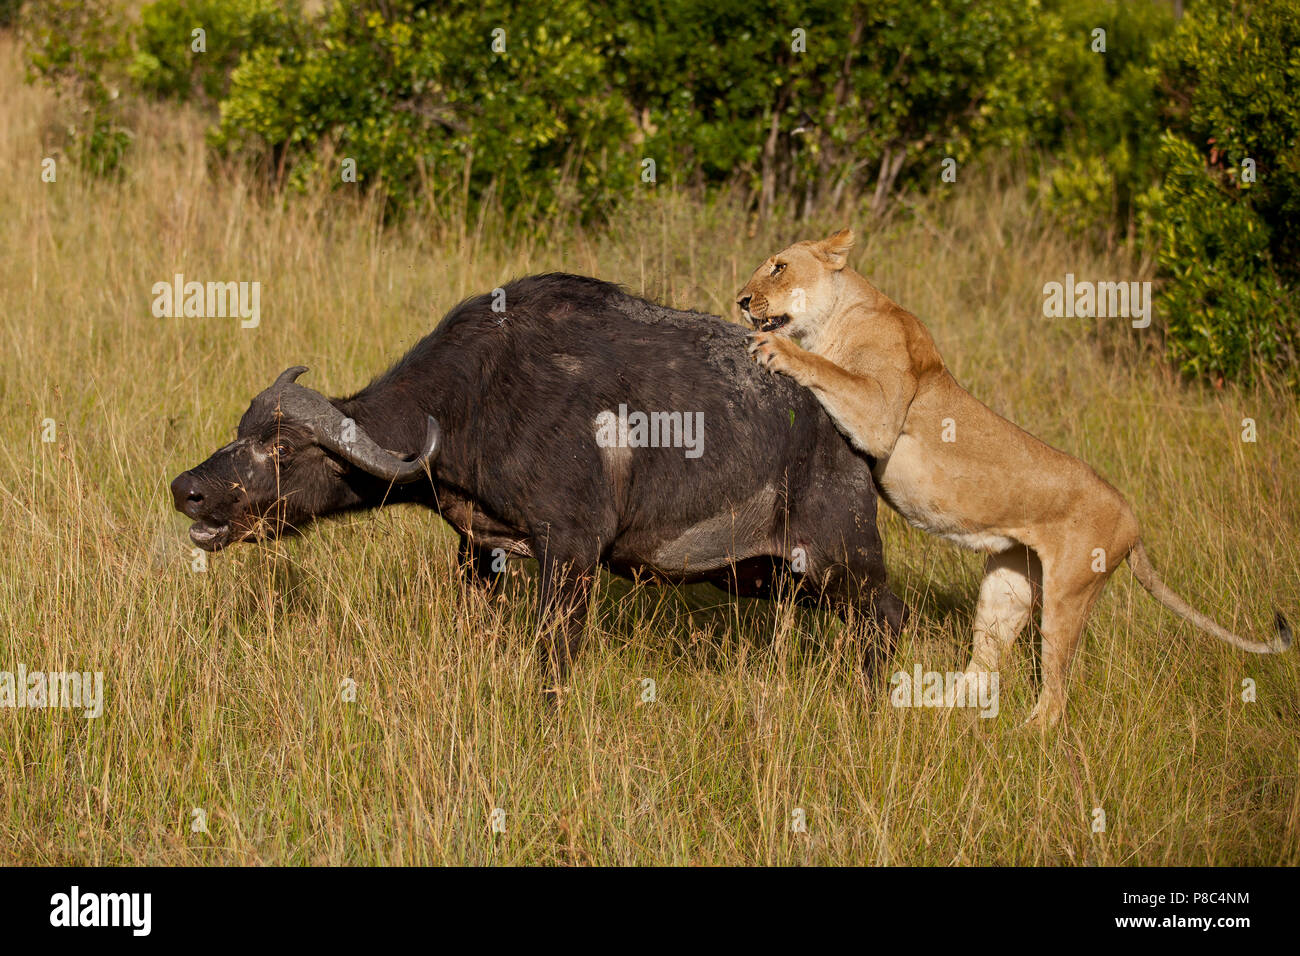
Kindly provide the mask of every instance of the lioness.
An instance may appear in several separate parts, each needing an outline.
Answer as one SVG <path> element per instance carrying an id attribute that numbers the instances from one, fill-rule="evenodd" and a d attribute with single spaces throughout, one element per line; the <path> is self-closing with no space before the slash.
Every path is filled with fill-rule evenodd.
<path id="1" fill-rule="evenodd" d="M 1276 638 L 1267 644 L 1248 641 L 1226 630 L 1191 607 L 1161 580 L 1146 557 L 1134 512 L 1119 492 L 1080 460 L 1051 447 L 990 410 L 961 387 L 946 369 L 931 336 L 918 320 L 845 265 L 854 234 L 845 229 L 824 240 L 798 242 L 765 261 L 738 295 L 738 306 L 758 332 L 750 338 L 754 360 L 810 389 L 851 442 L 876 460 L 874 474 L 884 499 L 914 525 L 970 549 L 989 554 L 975 618 L 973 653 L 963 679 L 997 669 L 1003 654 L 1031 618 L 1037 587 L 1042 593 L 1042 690 L 1028 721 L 1046 727 L 1056 723 L 1064 713 L 1068 670 L 1087 615 L 1111 573 L 1127 557 L 1138 582 L 1164 607 L 1219 639 L 1252 653 L 1278 653 L 1290 646 L 1291 632 L 1280 612 L 1275 616 Z M 961 681 L 951 699 L 961 700 Z M 800 336 L 806 349 L 790 340 Z"/>

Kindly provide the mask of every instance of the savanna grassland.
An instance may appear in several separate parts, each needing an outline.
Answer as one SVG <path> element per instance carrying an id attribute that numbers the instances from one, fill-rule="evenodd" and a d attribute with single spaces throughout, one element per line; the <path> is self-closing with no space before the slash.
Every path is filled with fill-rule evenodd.
<path id="1" fill-rule="evenodd" d="M 229 439 L 248 400 L 289 364 L 309 365 L 308 384 L 332 394 L 357 389 L 428 330 L 458 299 L 534 271 L 565 270 L 602 276 L 670 304 L 732 315 L 731 296 L 759 260 L 791 240 L 845 225 L 838 217 L 754 225 L 738 205 L 661 192 L 631 201 L 604 227 L 513 228 L 491 213 L 442 210 L 382 228 L 373 205 L 338 193 L 271 197 L 246 173 L 209 160 L 200 116 L 174 107 L 142 107 L 133 159 L 120 180 L 89 179 L 60 162 L 55 184 L 39 178 L 57 112 L 50 93 L 24 84 L 16 43 L 0 40 L 0 311 L 2 326 L 0 446 L 0 669 L 103 671 L 104 715 L 93 721 L 72 710 L 0 710 L 0 864 L 1297 864 L 1300 856 L 1300 654 L 1264 659 L 1228 649 L 1166 614 L 1122 569 L 1099 601 L 1076 661 L 1067 723 L 1046 737 L 1021 726 L 1037 694 L 1035 641 L 1022 638 L 1002 676 L 1001 714 L 991 719 L 890 706 L 884 678 L 865 673 L 857 637 L 830 618 L 782 603 L 734 602 L 710 588 L 666 589 L 602 580 L 587 639 L 558 714 L 540 708 L 530 617 L 531 572 L 514 575 L 501 601 L 464 591 L 451 531 L 429 512 L 395 508 L 323 523 L 301 540 L 227 550 L 193 571 L 185 520 L 172 511 L 167 482 Z M 1187 387 L 1118 320 L 1044 319 L 1042 284 L 1065 276 L 1149 278 L 1151 264 L 1098 253 L 1055 230 L 1022 174 L 968 167 L 945 193 L 858 227 L 851 263 L 928 324 L 957 379 L 997 411 L 1096 467 L 1134 501 L 1151 557 L 1168 581 L 1227 626 L 1262 637 L 1274 606 L 1300 618 L 1300 420 L 1294 400 L 1268 391 Z M 981 560 L 913 530 L 882 508 L 881 529 L 894 585 L 914 617 L 890 670 L 959 670 L 967 659 Z M 190 278 L 261 281 L 261 326 L 245 331 L 236 319 L 155 319 L 149 289 L 180 271 Z M 656 681 L 658 701 L 641 703 L 641 679 Z M 488 814 L 505 809 L 506 833 L 492 834 Z M 793 809 L 805 810 L 808 833 L 791 833 Z M 1258 441 L 1242 442 L 1243 418 L 1256 421 Z M 43 419 L 57 422 L 56 442 L 42 442 Z M 344 680 L 356 681 L 356 702 L 343 701 Z"/>

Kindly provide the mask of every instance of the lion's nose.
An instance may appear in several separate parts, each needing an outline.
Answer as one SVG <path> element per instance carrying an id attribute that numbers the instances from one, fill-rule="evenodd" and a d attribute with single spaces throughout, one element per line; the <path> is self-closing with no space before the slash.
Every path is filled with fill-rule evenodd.
<path id="1" fill-rule="evenodd" d="M 743 311 L 748 311 L 752 296 L 750 295 L 744 295 L 737 300 L 738 305 Z"/>

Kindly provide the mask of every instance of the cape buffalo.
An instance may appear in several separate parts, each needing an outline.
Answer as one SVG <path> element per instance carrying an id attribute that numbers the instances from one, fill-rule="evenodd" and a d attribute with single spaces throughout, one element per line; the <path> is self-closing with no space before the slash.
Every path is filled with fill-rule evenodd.
<path id="1" fill-rule="evenodd" d="M 461 303 L 387 372 L 350 397 L 332 399 L 295 382 L 307 369 L 291 367 L 255 398 L 238 425 L 237 439 L 171 482 L 175 507 L 194 521 L 189 534 L 197 546 L 214 552 L 234 542 L 298 532 L 315 517 L 395 503 L 417 503 L 435 510 L 461 534 L 460 559 L 470 582 L 490 582 L 494 552 L 539 561 L 538 646 L 558 688 L 582 632 L 592 577 L 599 565 L 626 577 L 640 572 L 677 582 L 708 580 L 742 595 L 771 597 L 779 575 L 793 574 L 801 601 L 824 600 L 841 614 L 856 608 L 891 638 L 903 626 L 904 604 L 886 587 L 870 461 L 853 450 L 808 392 L 784 378 L 774 379 L 747 358 L 745 330 L 715 317 L 663 307 L 586 276 L 551 274 L 524 278 Z"/>

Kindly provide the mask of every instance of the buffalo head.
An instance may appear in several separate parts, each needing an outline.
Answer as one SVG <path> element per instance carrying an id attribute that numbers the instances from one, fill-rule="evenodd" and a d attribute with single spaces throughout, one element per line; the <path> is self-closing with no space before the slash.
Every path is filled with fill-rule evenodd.
<path id="1" fill-rule="evenodd" d="M 429 416 L 422 450 L 412 459 L 387 451 L 323 395 L 294 381 L 308 369 L 298 366 L 285 370 L 271 386 L 255 397 L 239 423 L 236 440 L 215 452 L 206 461 L 174 478 L 171 487 L 175 508 L 194 520 L 189 533 L 196 546 L 214 552 L 234 542 L 279 537 L 309 523 L 315 516 L 362 506 L 377 482 L 406 483 L 427 475 L 440 445 L 438 423 Z"/>

